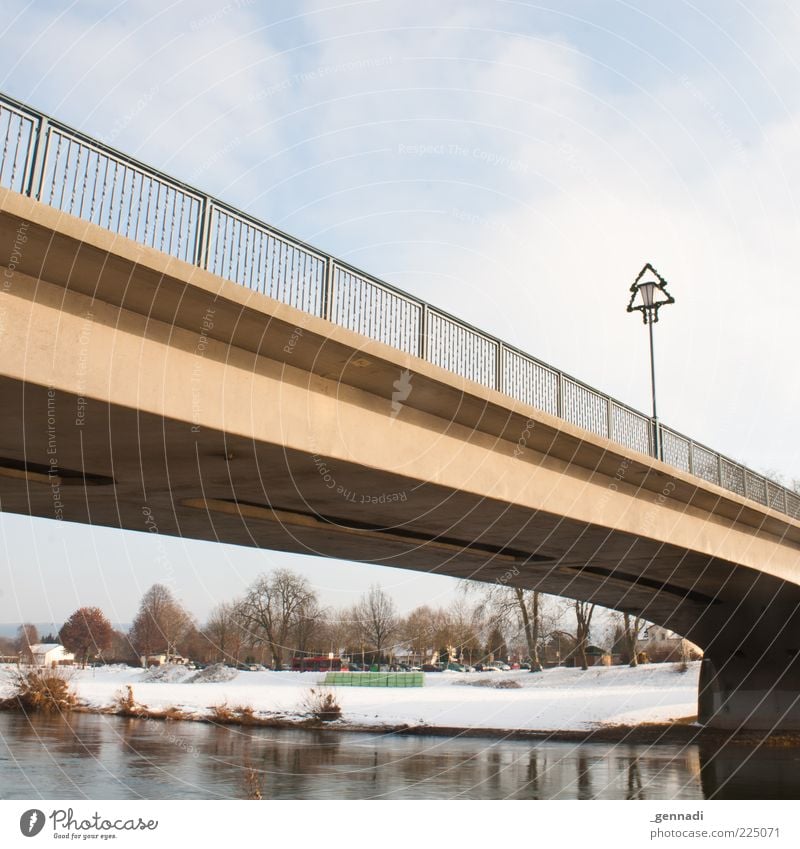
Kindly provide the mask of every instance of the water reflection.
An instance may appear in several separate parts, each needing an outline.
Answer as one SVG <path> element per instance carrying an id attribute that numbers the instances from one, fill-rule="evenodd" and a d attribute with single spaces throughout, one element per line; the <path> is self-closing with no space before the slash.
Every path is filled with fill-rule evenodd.
<path id="1" fill-rule="evenodd" d="M 718 748 L 701 745 L 700 752 L 702 789 L 706 798 L 735 799 L 763 798 L 768 799 L 800 799 L 800 748 L 793 746 L 747 746 L 740 744 L 729 744 Z"/>
<path id="2" fill-rule="evenodd" d="M 800 781 L 800 750 L 726 746 L 718 751 L 692 746 L 534 742 L 439 738 L 220 727 L 203 724 L 75 714 L 67 718 L 36 717 L 32 722 L 18 715 L 0 713 L 0 798 L 244 798 L 247 794 L 246 771 L 257 773 L 264 798 L 434 798 L 601 799 L 797 798 Z"/>
<path id="3" fill-rule="evenodd" d="M 625 798 L 629 800 L 646 798 L 643 794 L 643 787 L 638 756 L 630 759 L 627 772 L 627 790 Z"/>

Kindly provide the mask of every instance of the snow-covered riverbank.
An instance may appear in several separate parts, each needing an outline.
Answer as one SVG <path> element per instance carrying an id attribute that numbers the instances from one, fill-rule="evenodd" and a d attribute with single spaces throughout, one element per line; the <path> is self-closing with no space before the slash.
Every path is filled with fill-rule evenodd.
<path id="1" fill-rule="evenodd" d="M 431 727 L 544 731 L 582 731 L 610 725 L 666 722 L 695 715 L 699 663 L 691 663 L 687 672 L 679 672 L 673 664 L 654 664 L 637 667 L 599 667 L 586 670 L 559 668 L 535 674 L 524 672 L 458 674 L 454 673 L 426 673 L 423 688 L 332 688 L 343 710 L 341 724 L 360 726 L 421 725 Z M 318 687 L 325 675 L 317 673 L 226 671 L 231 680 L 210 682 L 188 680 L 197 674 L 177 666 L 149 672 L 121 666 L 71 671 L 71 685 L 81 703 L 92 709 L 108 709 L 130 684 L 136 702 L 154 712 L 176 707 L 181 713 L 197 718 L 210 715 L 215 705 L 252 707 L 255 717 L 302 720 L 305 715 L 303 703 L 312 687 Z M 0 670 L 0 696 L 10 695 L 11 666 Z M 512 681 L 518 684 L 497 688 L 494 684 Z"/>

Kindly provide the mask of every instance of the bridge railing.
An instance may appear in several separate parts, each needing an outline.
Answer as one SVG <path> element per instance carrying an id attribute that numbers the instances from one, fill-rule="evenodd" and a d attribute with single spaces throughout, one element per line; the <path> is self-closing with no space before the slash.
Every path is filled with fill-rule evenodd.
<path id="1" fill-rule="evenodd" d="M 796 518 L 800 518 L 800 495 L 661 424 L 657 442 L 651 418 L 516 348 L 388 284 L 89 137 L 10 98 L 0 94 L 0 185 L 204 269 L 299 309 L 433 363 L 468 380 L 487 386 L 628 448 L 651 455 L 660 441 L 663 462 Z"/>

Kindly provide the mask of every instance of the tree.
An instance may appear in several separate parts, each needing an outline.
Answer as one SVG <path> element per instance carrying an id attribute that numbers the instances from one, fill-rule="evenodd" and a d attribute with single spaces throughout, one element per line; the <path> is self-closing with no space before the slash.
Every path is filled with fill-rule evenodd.
<path id="1" fill-rule="evenodd" d="M 374 649 L 380 660 L 389 641 L 396 634 L 399 623 L 394 602 L 383 590 L 379 585 L 375 584 L 369 590 L 354 607 L 353 618 L 364 642 Z"/>
<path id="2" fill-rule="evenodd" d="M 537 591 L 501 583 L 489 584 L 463 580 L 462 585 L 465 592 L 477 592 L 481 594 L 478 612 L 483 613 L 509 633 L 513 639 L 521 638 L 525 644 L 525 651 L 531 662 L 531 671 L 538 671 L 541 667 L 540 655 L 549 625 L 551 629 L 555 627 L 555 620 L 561 615 L 553 603 L 552 597 Z"/>
<path id="3" fill-rule="evenodd" d="M 505 661 L 508 657 L 508 650 L 506 645 L 505 638 L 497 622 L 492 628 L 489 634 L 485 652 L 487 658 L 493 660 L 498 660 Z"/>
<path id="4" fill-rule="evenodd" d="M 427 605 L 422 605 L 411 611 L 398 625 L 398 636 L 406 645 L 413 659 L 425 661 L 430 658 L 435 646 L 439 645 L 440 641 L 437 637 L 437 612 Z"/>
<path id="5" fill-rule="evenodd" d="M 354 625 L 350 609 L 326 611 L 319 625 L 319 633 L 317 638 L 321 646 L 326 646 L 332 651 L 355 657 L 361 649 L 360 635 Z"/>
<path id="6" fill-rule="evenodd" d="M 586 652 L 588 644 L 591 626 L 591 621 L 595 608 L 595 604 L 583 601 L 574 601 L 574 609 L 576 617 L 576 648 L 582 669 L 587 671 L 588 667 Z"/>
<path id="7" fill-rule="evenodd" d="M 111 645 L 106 654 L 106 656 L 110 662 L 119 663 L 135 663 L 137 659 L 136 653 L 132 645 L 128 634 L 118 630 L 114 630 L 111 639 Z"/>
<path id="8" fill-rule="evenodd" d="M 202 633 L 206 641 L 209 645 L 211 657 L 218 661 L 229 661 L 239 663 L 240 654 L 245 635 L 245 631 L 242 626 L 238 602 L 223 602 L 216 606 L 211 612 Z"/>
<path id="9" fill-rule="evenodd" d="M 317 597 L 313 595 L 298 608 L 291 637 L 295 650 L 302 655 L 308 655 L 321 647 L 327 630 L 326 623 L 328 613 L 319 604 Z"/>
<path id="10" fill-rule="evenodd" d="M 35 625 L 28 623 L 23 623 L 17 628 L 16 647 L 19 654 L 30 654 L 30 647 L 40 642 L 38 630 Z"/>
<path id="11" fill-rule="evenodd" d="M 523 627 L 528 653 L 531 663 L 531 672 L 541 669 L 541 662 L 539 654 L 539 645 L 541 637 L 541 621 L 542 594 L 537 591 L 527 591 L 515 586 L 513 590 Z"/>
<path id="12" fill-rule="evenodd" d="M 463 601 L 457 599 L 438 617 L 440 638 L 446 635 L 446 644 L 455 648 L 456 657 L 470 665 L 481 655 L 481 633 L 483 629 L 483 624 L 479 611 L 466 605 Z"/>
<path id="13" fill-rule="evenodd" d="M 630 667 L 636 667 L 638 663 L 637 642 L 643 626 L 647 621 L 639 616 L 633 616 L 626 612 L 623 615 L 623 630 L 624 642 L 629 661 Z"/>
<path id="14" fill-rule="evenodd" d="M 98 607 L 82 607 L 74 612 L 63 625 L 59 633 L 59 639 L 62 645 L 79 659 L 84 667 L 91 656 L 95 656 L 110 648 L 112 644 L 113 629 L 110 623 Z"/>
<path id="15" fill-rule="evenodd" d="M 307 579 L 286 569 L 277 569 L 269 575 L 260 575 L 248 589 L 238 608 L 240 619 L 253 641 L 263 643 L 269 647 L 274 668 L 280 667 L 293 629 L 316 596 Z"/>
<path id="16" fill-rule="evenodd" d="M 168 658 L 177 652 L 177 645 L 189 632 L 193 625 L 192 619 L 166 586 L 155 583 L 143 596 L 140 607 L 129 632 L 130 641 L 139 655 L 146 656 L 163 652 Z"/>

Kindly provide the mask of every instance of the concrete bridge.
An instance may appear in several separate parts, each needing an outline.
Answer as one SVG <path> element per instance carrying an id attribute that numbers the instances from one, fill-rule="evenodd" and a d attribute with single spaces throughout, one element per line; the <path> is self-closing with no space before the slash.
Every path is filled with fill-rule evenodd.
<path id="1" fill-rule="evenodd" d="M 523 586 L 637 613 L 687 636 L 706 650 L 698 709 L 702 722 L 719 728 L 800 729 L 800 522 L 800 499 L 776 484 L 665 427 L 661 433 L 664 461 L 652 457 L 653 429 L 648 418 L 494 338 L 13 101 L 0 99 L 0 255 L 4 264 L 0 297 L 0 508 L 7 512 L 369 562 Z"/>

